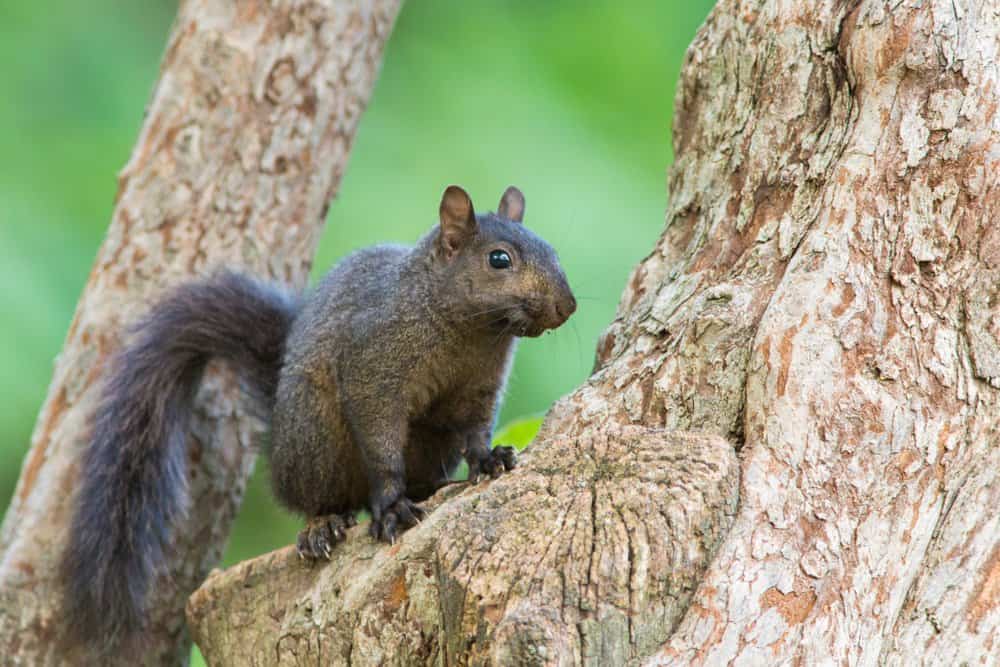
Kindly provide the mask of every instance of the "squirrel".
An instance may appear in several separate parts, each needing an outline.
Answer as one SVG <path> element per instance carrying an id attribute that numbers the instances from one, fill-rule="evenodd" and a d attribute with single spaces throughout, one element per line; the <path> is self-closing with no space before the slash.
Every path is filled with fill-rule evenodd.
<path id="1" fill-rule="evenodd" d="M 112 357 L 94 418 L 91 440 L 82 457 L 81 480 L 61 569 L 70 634 L 82 642 L 116 646 L 133 640 L 145 629 L 146 598 L 152 579 L 164 567 L 173 523 L 187 509 L 187 426 L 195 393 L 206 361 L 217 357 L 233 364 L 270 427 L 269 459 L 273 491 L 279 502 L 307 520 L 297 539 L 297 552 L 305 559 L 328 558 L 362 507 L 371 510 L 371 536 L 390 543 L 425 514 L 417 504 L 447 482 L 462 458 L 468 463 L 470 479 L 501 474 L 517 464 L 513 447 L 490 446 L 495 417 L 518 337 L 534 337 L 563 324 L 576 309 L 576 302 L 553 247 L 522 225 L 525 197 L 513 185 L 504 192 L 496 213 L 476 214 L 466 190 L 452 185 L 443 192 L 437 225 L 414 246 L 378 245 L 348 255 L 302 297 L 229 270 L 179 287 L 157 303 L 135 327 L 128 343 Z"/>

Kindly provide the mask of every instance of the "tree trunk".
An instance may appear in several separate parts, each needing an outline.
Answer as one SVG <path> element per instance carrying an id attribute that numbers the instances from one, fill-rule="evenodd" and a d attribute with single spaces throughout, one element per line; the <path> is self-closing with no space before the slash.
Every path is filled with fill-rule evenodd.
<path id="1" fill-rule="evenodd" d="M 372 89 L 382 51 L 398 9 L 398 0 L 281 2 L 189 0 L 183 2 L 165 53 L 160 76 L 132 157 L 122 172 L 112 223 L 78 306 L 0 535 L 0 651 L 13 664 L 97 664 L 93 658 L 60 647 L 64 627 L 55 572 L 64 544 L 81 453 L 88 441 L 88 417 L 96 401 L 102 364 L 120 342 L 123 329 L 165 287 L 224 264 L 299 286 L 304 286 L 327 207 L 339 184 L 361 113 Z M 175 532 L 175 554 L 153 590 L 153 628 L 148 641 L 148 663 L 185 663 L 191 646 L 182 616 L 186 598 L 219 559 L 254 460 L 251 438 L 257 427 L 239 400 L 235 377 L 216 368 L 205 376 L 190 446 L 191 507 L 212 509 L 192 512 Z"/>
<path id="2" fill-rule="evenodd" d="M 364 664 L 788 664 L 998 664 L 1000 653 L 1000 454 L 996 428 L 1000 383 L 1000 191 L 1000 87 L 1000 0 L 721 1 L 699 33 L 684 64 L 674 126 L 675 154 L 665 232 L 627 285 L 618 315 L 599 343 L 595 373 L 581 388 L 555 405 L 521 469 L 487 485 L 447 488 L 429 518 L 392 547 L 377 546 L 357 528 L 329 565 L 310 567 L 283 550 L 211 577 L 189 602 L 188 617 L 199 644 L 212 664 L 328 663 L 351 660 Z"/>

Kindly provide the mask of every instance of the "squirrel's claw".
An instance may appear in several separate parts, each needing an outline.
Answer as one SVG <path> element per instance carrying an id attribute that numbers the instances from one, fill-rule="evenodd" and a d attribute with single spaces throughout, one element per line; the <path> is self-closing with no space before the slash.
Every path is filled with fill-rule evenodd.
<path id="1" fill-rule="evenodd" d="M 495 477 L 504 472 L 513 470 L 516 466 L 517 462 L 517 453 L 514 447 L 508 446 L 496 446 L 491 451 L 491 458 L 498 463 L 493 477 Z"/>
<path id="2" fill-rule="evenodd" d="M 400 497 L 395 503 L 378 513 L 373 512 L 373 517 L 369 532 L 373 538 L 393 545 L 398 536 L 404 529 L 416 526 L 427 513 L 423 509 L 405 497 Z"/>
<path id="3" fill-rule="evenodd" d="M 305 560 L 332 559 L 333 548 L 346 537 L 347 528 L 357 523 L 352 514 L 346 515 L 339 515 L 335 514 L 311 518 L 300 532 L 297 539 L 297 550 L 300 557 Z"/>
<path id="4" fill-rule="evenodd" d="M 470 464 L 469 480 L 478 484 L 482 479 L 484 474 L 493 479 L 498 478 L 502 473 L 512 470 L 516 467 L 516 450 L 509 446 L 494 446 L 483 459 Z"/>

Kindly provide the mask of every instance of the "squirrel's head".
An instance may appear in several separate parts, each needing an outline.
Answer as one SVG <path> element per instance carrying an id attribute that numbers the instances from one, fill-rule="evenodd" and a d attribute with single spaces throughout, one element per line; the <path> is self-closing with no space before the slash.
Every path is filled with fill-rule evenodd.
<path id="1" fill-rule="evenodd" d="M 522 224 L 525 207 L 524 195 L 515 187 L 509 187 L 502 196 L 496 213 L 476 214 L 470 196 L 460 187 L 452 185 L 445 190 L 440 205 L 440 225 L 431 237 L 434 265 L 445 281 L 453 312 L 464 318 L 495 330 L 519 336 L 537 336 L 564 323 L 576 309 L 576 302 L 554 249 Z"/>

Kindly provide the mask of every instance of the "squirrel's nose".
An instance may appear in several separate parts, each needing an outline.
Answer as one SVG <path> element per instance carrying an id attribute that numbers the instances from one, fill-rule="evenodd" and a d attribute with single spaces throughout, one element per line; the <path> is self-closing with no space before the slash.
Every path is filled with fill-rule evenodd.
<path id="1" fill-rule="evenodd" d="M 565 298 L 557 302 L 555 305 L 556 312 L 560 320 L 560 323 L 565 322 L 575 311 L 577 307 L 577 303 L 574 296 L 570 293 L 568 293 Z"/>

